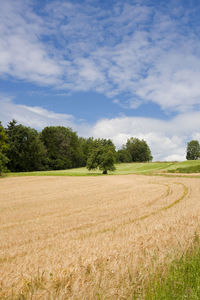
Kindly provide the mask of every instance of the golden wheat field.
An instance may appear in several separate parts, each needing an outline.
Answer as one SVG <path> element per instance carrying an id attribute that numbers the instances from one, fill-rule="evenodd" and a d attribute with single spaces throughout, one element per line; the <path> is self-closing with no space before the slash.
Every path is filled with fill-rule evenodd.
<path id="1" fill-rule="evenodd" d="M 172 259 L 174 255 L 186 248 L 192 240 L 195 232 L 199 230 L 198 226 L 200 219 L 200 180 L 196 178 L 187 178 L 132 175 L 117 176 L 81 177 L 20 177 L 4 178 L 0 180 L 0 299 L 130 299 L 136 286 L 145 284 L 150 273 Z"/>

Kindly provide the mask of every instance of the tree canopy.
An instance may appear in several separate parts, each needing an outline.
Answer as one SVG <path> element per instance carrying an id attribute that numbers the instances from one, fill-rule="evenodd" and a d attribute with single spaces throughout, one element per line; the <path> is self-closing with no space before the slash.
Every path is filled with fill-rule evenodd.
<path id="1" fill-rule="evenodd" d="M 7 169 L 6 164 L 7 166 L 8 160 L 8 159 L 6 155 L 7 149 L 8 151 L 9 146 L 7 142 L 8 138 L 6 134 L 5 130 L 1 124 L 1 121 L 0 123 L 0 176 L 1 174 L 1 173 L 6 171 Z"/>
<path id="2" fill-rule="evenodd" d="M 14 120 L 8 124 L 8 126 L 6 130 L 8 137 L 9 148 L 7 154 L 9 159 L 8 166 L 9 170 L 14 172 L 31 171 L 41 170 L 44 169 L 46 151 L 39 137 L 38 133 L 35 129 L 21 125 L 21 124 L 17 125 L 17 122 Z"/>
<path id="3" fill-rule="evenodd" d="M 79 167 L 82 163 L 83 158 L 83 154 L 82 150 L 80 146 L 79 139 L 76 133 L 71 130 L 73 129 L 60 126 L 49 126 L 51 127 L 46 127 L 42 130 L 41 135 L 41 139 L 47 151 L 47 162 L 49 169 L 55 170 L 58 169 L 66 169 L 70 168 Z"/>
<path id="4" fill-rule="evenodd" d="M 0 122 L 0 173 L 6 170 L 6 168 L 13 172 L 23 172 L 45 170 L 56 170 L 73 168 L 86 166 L 88 170 L 99 169 L 105 174 L 109 171 L 114 171 L 116 161 L 121 162 L 140 162 L 153 160 L 150 149 L 146 142 L 133 137 L 127 140 L 127 143 L 120 149 L 116 152 L 115 146 L 110 139 L 100 139 L 78 137 L 77 133 L 68 127 L 60 126 L 47 126 L 40 132 L 32 128 L 19 124 L 13 119 L 5 129 Z"/>
<path id="5" fill-rule="evenodd" d="M 187 148 L 186 159 L 189 160 L 195 160 L 200 159 L 200 145 L 198 141 L 197 140 L 193 140 L 189 142 L 188 141 Z"/>
<path id="6" fill-rule="evenodd" d="M 124 163 L 126 162 L 129 163 L 127 162 L 132 162 L 132 158 L 131 154 L 127 150 L 125 145 L 123 145 L 121 150 L 120 148 L 117 153 L 117 161 Z"/>
<path id="7" fill-rule="evenodd" d="M 114 171 L 115 169 L 114 162 L 115 164 L 116 158 L 116 154 L 115 147 L 111 140 L 101 139 L 97 139 L 93 141 L 92 148 L 91 146 L 89 157 L 88 155 L 87 166 L 88 170 L 96 169 L 98 168 L 103 171 L 103 174 L 107 174 L 107 171 Z"/>
<path id="8" fill-rule="evenodd" d="M 146 141 L 144 140 L 139 140 L 141 139 L 130 137 L 132 138 L 128 139 L 126 145 L 123 146 L 122 149 L 118 150 L 118 160 L 121 162 L 144 162 L 151 161 L 153 158 L 151 154 L 151 151 Z"/>

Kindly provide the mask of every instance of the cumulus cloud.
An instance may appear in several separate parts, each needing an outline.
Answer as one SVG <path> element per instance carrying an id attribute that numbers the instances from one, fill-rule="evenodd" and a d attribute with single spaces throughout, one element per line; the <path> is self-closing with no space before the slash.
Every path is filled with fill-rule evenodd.
<path id="1" fill-rule="evenodd" d="M 111 119 L 104 119 L 97 122 L 91 130 L 90 135 L 97 137 L 111 138 L 118 148 L 123 144 L 125 144 L 128 138 L 132 137 L 136 137 L 147 141 L 152 151 L 155 160 L 185 160 L 186 143 L 194 137 L 193 132 L 196 132 L 195 137 L 199 140 L 200 132 L 200 112 L 188 113 L 181 114 L 168 121 L 148 118 L 134 117 L 123 117 Z"/>
<path id="2" fill-rule="evenodd" d="M 16 104 L 12 99 L 1 96 L 0 99 L 0 119 L 5 127 L 11 119 L 15 119 L 20 123 L 41 130 L 46 126 L 63 125 L 61 126 L 71 127 L 78 132 L 79 136 L 101 138 L 108 138 L 112 139 L 118 149 L 131 137 L 135 137 L 146 140 L 150 147 L 154 158 L 154 160 L 185 160 L 185 155 L 187 143 L 192 139 L 196 139 L 200 141 L 200 112 L 181 113 L 169 121 L 157 119 L 136 117 L 121 117 L 110 119 L 99 120 L 93 125 L 81 122 L 71 115 L 56 113 L 40 107 L 28 106 Z"/>

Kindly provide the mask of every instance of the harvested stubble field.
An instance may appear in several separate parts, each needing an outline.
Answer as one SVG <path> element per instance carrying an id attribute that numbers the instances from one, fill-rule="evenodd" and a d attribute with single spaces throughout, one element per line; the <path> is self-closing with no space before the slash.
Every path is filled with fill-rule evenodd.
<path id="1" fill-rule="evenodd" d="M 196 178 L 176 178 L 135 175 L 87 177 L 16 177 L 0 179 L 0 299 L 131 299 L 135 290 L 143 287 L 148 280 L 149 274 L 162 267 L 164 273 L 164 266 L 176 255 L 188 247 L 194 236 L 195 231 L 199 231 L 198 225 L 200 220 L 200 180 Z"/>

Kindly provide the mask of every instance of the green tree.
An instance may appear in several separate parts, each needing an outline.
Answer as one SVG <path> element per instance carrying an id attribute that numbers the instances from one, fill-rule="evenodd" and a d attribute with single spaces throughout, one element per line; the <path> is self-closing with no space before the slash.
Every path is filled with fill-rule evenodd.
<path id="1" fill-rule="evenodd" d="M 134 162 L 144 162 L 151 161 L 153 158 L 151 154 L 151 151 L 148 145 L 145 140 L 139 140 L 141 139 L 131 137 L 131 138 L 127 140 L 126 146 L 126 150 L 127 150 L 131 157 L 131 161 Z"/>
<path id="2" fill-rule="evenodd" d="M 127 163 L 132 161 L 132 158 L 128 150 L 127 150 L 125 145 L 123 145 L 121 150 L 120 148 L 117 152 L 117 160 L 118 162 Z"/>
<path id="3" fill-rule="evenodd" d="M 87 162 L 87 166 L 88 170 L 97 169 L 98 167 L 101 171 L 102 169 L 103 174 L 107 174 L 108 171 L 113 171 L 115 170 L 115 166 L 114 164 L 116 160 L 116 154 L 115 147 L 111 140 L 101 139 L 97 139 L 93 141 L 93 144 L 90 150 L 90 154 L 89 154 Z"/>
<path id="4" fill-rule="evenodd" d="M 22 124 L 17 125 L 17 121 L 13 120 L 9 124 L 6 130 L 8 137 L 9 149 L 7 153 L 9 159 L 8 166 L 9 170 L 15 172 L 28 171 L 32 171 L 41 170 L 45 168 L 45 158 L 46 152 L 44 147 L 40 139 L 38 132 L 34 129 L 21 125 Z"/>
<path id="5" fill-rule="evenodd" d="M 91 138 L 87 138 L 79 137 L 79 141 L 81 149 L 81 166 L 86 166 L 88 157 L 92 148 L 93 147 L 94 139 L 90 137 Z"/>
<path id="6" fill-rule="evenodd" d="M 195 160 L 200 159 L 200 145 L 198 141 L 197 140 L 193 140 L 189 142 L 188 142 L 187 146 L 187 150 L 186 159 L 189 160 Z"/>
<path id="7" fill-rule="evenodd" d="M 75 131 L 74 133 L 71 128 L 67 128 L 62 126 L 49 126 L 51 127 L 46 127 L 42 130 L 41 135 L 41 139 L 46 147 L 48 164 L 49 168 L 54 170 L 59 169 L 67 169 L 81 166 L 83 158 L 83 154 L 80 146 L 79 139 Z"/>
<path id="8" fill-rule="evenodd" d="M 6 134 L 5 130 L 0 121 L 0 174 L 1 176 L 2 172 L 6 172 L 7 171 L 7 167 L 8 159 L 6 155 L 6 151 L 7 152 L 9 147 L 7 142 L 8 138 Z"/>

